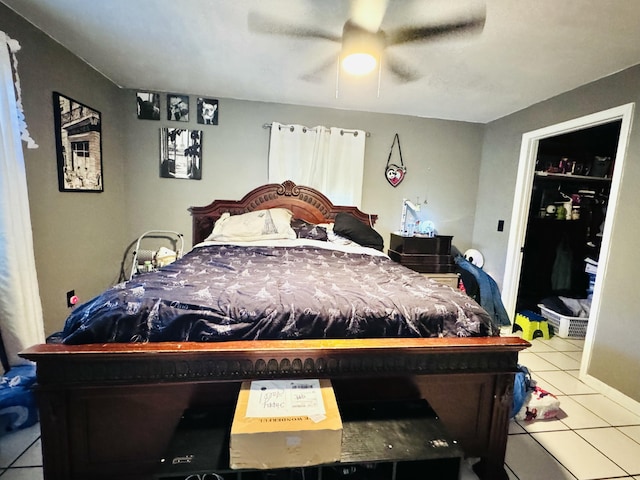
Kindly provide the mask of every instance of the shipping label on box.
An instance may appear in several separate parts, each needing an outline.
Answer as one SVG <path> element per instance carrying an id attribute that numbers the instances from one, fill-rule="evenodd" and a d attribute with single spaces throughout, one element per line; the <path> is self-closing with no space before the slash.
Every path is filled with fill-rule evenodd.
<path id="1" fill-rule="evenodd" d="M 265 469 L 299 467 L 339 462 L 341 452 L 342 424 L 334 393 L 329 380 L 265 380 L 263 381 L 243 382 L 239 395 L 231 430 L 230 447 L 230 464 L 232 469 Z"/>

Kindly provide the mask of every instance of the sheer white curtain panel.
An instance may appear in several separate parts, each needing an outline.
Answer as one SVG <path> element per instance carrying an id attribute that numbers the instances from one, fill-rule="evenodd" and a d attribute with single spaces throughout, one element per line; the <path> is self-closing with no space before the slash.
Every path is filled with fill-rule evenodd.
<path id="1" fill-rule="evenodd" d="M 18 43 L 0 31 L 0 297 L 0 330 L 10 366 L 27 363 L 17 355 L 19 351 L 31 345 L 44 342 L 43 316 L 36 271 L 25 166 L 21 138 L 26 141 L 29 148 L 38 147 L 28 134 L 20 101 L 20 90 L 15 57 L 15 52 L 20 49 Z M 14 59 L 15 77 L 12 68 L 12 58 Z"/>
<path id="2" fill-rule="evenodd" d="M 269 183 L 280 183 L 286 180 L 291 180 L 297 184 L 312 187 L 322 192 L 335 204 L 361 206 L 366 131 L 320 126 L 311 128 L 300 125 L 285 125 L 273 121 L 271 128 L 269 155 Z"/>

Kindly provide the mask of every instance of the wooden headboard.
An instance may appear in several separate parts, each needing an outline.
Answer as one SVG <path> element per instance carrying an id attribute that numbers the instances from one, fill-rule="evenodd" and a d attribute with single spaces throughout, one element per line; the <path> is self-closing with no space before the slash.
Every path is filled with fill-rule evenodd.
<path id="1" fill-rule="evenodd" d="M 240 201 L 228 200 L 216 200 L 206 206 L 189 208 L 192 218 L 192 245 L 202 242 L 211 233 L 215 222 L 223 213 L 228 212 L 232 215 L 242 214 L 253 211 L 279 207 L 291 210 L 296 218 L 302 219 L 312 223 L 324 223 L 333 221 L 338 212 L 350 213 L 364 223 L 373 226 L 377 219 L 377 215 L 370 215 L 363 212 L 354 206 L 336 206 L 322 193 L 310 187 L 296 185 L 294 182 L 288 180 L 281 184 L 267 184 L 256 188 L 248 193 Z"/>

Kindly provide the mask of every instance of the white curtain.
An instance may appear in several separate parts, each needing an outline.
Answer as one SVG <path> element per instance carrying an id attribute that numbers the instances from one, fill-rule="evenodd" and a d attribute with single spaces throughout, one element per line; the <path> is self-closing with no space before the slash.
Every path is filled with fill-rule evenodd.
<path id="1" fill-rule="evenodd" d="M 20 92 L 15 53 L 20 48 L 17 42 L 9 38 L 5 33 L 0 31 L 0 330 L 10 366 L 26 362 L 18 357 L 17 353 L 28 346 L 44 342 L 43 316 L 36 273 L 25 166 L 21 138 L 26 141 L 29 148 L 37 147 L 27 132 L 20 100 Z M 15 69 L 15 81 L 12 72 L 12 58 Z"/>
<path id="2" fill-rule="evenodd" d="M 361 206 L 366 131 L 318 126 L 311 128 L 300 125 L 284 125 L 273 121 L 271 128 L 269 155 L 269 183 L 280 183 L 286 180 L 291 180 L 297 184 L 312 187 L 322 192 L 335 204 Z"/>

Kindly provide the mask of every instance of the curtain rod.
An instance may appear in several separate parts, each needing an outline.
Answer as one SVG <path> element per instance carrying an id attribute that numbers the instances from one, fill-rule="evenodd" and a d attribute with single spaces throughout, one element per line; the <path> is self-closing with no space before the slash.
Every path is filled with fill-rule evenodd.
<path id="1" fill-rule="evenodd" d="M 356 130 L 341 129 L 341 133 L 350 133 L 357 134 L 358 131 Z M 272 125 L 271 123 L 266 123 L 262 125 L 264 129 L 269 129 L 273 126 Z M 368 132 L 364 132 L 366 137 L 370 137 L 372 133 Z M 292 129 L 295 127 L 292 125 L 281 125 Z M 311 128 L 307 127 L 302 127 L 309 130 L 314 130 L 315 127 Z"/>

